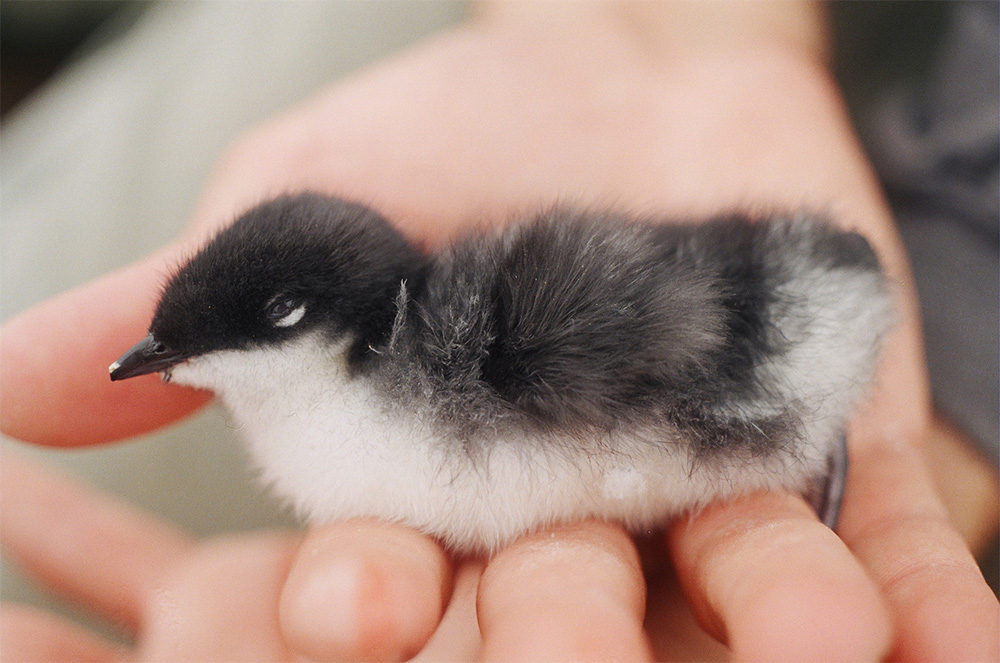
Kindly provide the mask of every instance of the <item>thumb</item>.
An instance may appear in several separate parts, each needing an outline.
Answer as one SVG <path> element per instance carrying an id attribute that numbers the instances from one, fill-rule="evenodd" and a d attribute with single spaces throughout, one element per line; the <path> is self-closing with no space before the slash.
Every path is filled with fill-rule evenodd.
<path id="1" fill-rule="evenodd" d="M 207 402 L 210 394 L 163 384 L 155 375 L 112 384 L 108 376 L 108 365 L 144 336 L 164 280 L 185 250 L 178 243 L 144 259 L 46 301 L 16 316 L 0 329 L 0 432 L 26 441 L 53 446 L 82 446 L 126 438 L 155 429 L 185 416 Z"/>

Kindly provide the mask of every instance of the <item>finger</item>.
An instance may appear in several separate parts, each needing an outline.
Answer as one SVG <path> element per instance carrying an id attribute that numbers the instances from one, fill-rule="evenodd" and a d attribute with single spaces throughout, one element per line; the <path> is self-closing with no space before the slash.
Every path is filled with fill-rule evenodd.
<path id="1" fill-rule="evenodd" d="M 819 522 L 801 498 L 779 493 L 759 493 L 729 503 L 712 505 L 689 519 L 676 522 L 669 528 L 668 541 L 683 589 L 702 625 L 729 645 L 735 660 L 785 661 L 828 660 L 874 661 L 887 652 L 891 635 L 888 614 L 875 587 L 838 537 Z"/>
<path id="2" fill-rule="evenodd" d="M 1000 655 L 996 599 L 959 534 L 949 524 L 926 467 L 923 452 L 930 426 L 930 392 L 924 363 L 917 306 L 911 282 L 906 281 L 900 301 L 900 315 L 903 322 L 886 342 L 872 399 L 852 428 L 851 462 L 844 505 L 838 532 L 866 567 L 891 607 L 897 632 L 892 657 L 901 660 L 997 660 Z"/>
<path id="3" fill-rule="evenodd" d="M 998 469 L 963 432 L 941 416 L 936 416 L 925 447 L 927 464 L 935 489 L 953 526 L 959 533 L 974 556 L 987 553 L 996 536 L 1000 522 L 1000 481 L 998 477 Z"/>
<path id="4" fill-rule="evenodd" d="M 440 620 L 450 590 L 451 572 L 444 551 L 429 538 L 403 526 L 367 521 L 348 521 L 324 526 L 309 533 L 296 554 L 280 599 L 279 618 L 285 641 L 294 652 L 314 660 L 400 660 L 411 657 L 427 642 Z"/>
<path id="5" fill-rule="evenodd" d="M 936 496 L 916 444 L 903 440 L 896 444 L 884 440 L 878 443 L 859 444 L 854 454 L 848 485 L 850 490 L 839 529 L 842 537 L 863 562 L 888 601 L 894 615 L 897 633 L 892 658 L 899 660 L 927 660 L 996 661 L 1000 656 L 1000 638 L 997 601 L 960 536 L 951 526 Z"/>
<path id="6" fill-rule="evenodd" d="M 483 640 L 483 659 L 490 660 L 649 660 L 651 655 L 642 627 L 645 599 L 645 590 L 638 554 L 629 537 L 616 525 L 591 521 L 568 525 L 526 536 L 500 552 L 489 562 L 481 580 L 478 604 L 479 622 Z"/>
<path id="7" fill-rule="evenodd" d="M 0 428 L 5 434 L 34 443 L 61 446 L 88 445 L 137 435 L 181 418 L 209 400 L 207 394 L 164 384 L 154 374 L 119 383 L 110 383 L 107 366 L 145 335 L 160 289 L 183 249 L 174 247 L 53 298 L 13 318 L 0 331 L 0 410 Z"/>
<path id="8" fill-rule="evenodd" d="M 478 660 L 478 655 L 481 648 L 481 640 L 476 612 L 476 605 L 479 583 L 483 570 L 484 562 L 471 560 L 462 563 L 455 571 L 454 587 L 451 594 L 451 598 L 439 625 L 430 639 L 413 661 L 469 661 Z"/>
<path id="9" fill-rule="evenodd" d="M 212 184 L 204 192 L 187 229 L 177 241 L 146 258 L 48 300 L 8 321 L 0 331 L 0 382 L 6 386 L 0 393 L 0 431 L 17 439 L 53 446 L 82 446 L 126 438 L 154 430 L 187 415 L 210 400 L 207 393 L 165 384 L 153 374 L 111 384 L 107 367 L 146 334 L 161 291 L 169 275 L 195 253 L 221 227 L 234 219 L 235 215 L 261 199 L 262 192 L 282 193 L 290 184 L 280 179 L 284 172 L 277 157 L 282 154 L 280 141 L 254 141 L 229 150 L 222 160 Z M 259 167 L 266 162 L 275 170 Z M 278 182 L 268 180 L 277 172 Z"/>
<path id="10" fill-rule="evenodd" d="M 136 632 L 142 620 L 143 605 L 165 570 L 187 550 L 190 541 L 182 533 L 128 506 L 99 495 L 70 479 L 5 448 L 0 469 L 0 500 L 6 507 L 0 511 L 0 540 L 5 550 L 32 575 L 59 594 L 77 602 L 126 629 Z"/>
<path id="11" fill-rule="evenodd" d="M 283 661 L 291 659 L 281 636 L 277 616 L 279 596 L 298 542 L 295 536 L 267 533 L 212 540 L 193 549 L 163 578 L 161 586 L 150 602 L 138 659 L 152 661 Z"/>
<path id="12" fill-rule="evenodd" d="M 666 563 L 651 567 L 647 561 L 644 565 L 649 592 L 645 625 L 656 660 L 715 662 L 730 661 L 729 649 L 705 631 L 697 621 L 683 593 L 672 564 Z M 663 555 L 665 551 L 660 541 L 658 554 Z M 651 555 L 657 551 L 651 550 Z"/>
<path id="13" fill-rule="evenodd" d="M 75 661 L 81 663 L 119 661 L 128 661 L 128 652 L 67 621 L 41 611 L 19 605 L 3 604 L 0 625 L 0 642 L 3 646 L 3 660 L 25 662 L 55 662 Z"/>

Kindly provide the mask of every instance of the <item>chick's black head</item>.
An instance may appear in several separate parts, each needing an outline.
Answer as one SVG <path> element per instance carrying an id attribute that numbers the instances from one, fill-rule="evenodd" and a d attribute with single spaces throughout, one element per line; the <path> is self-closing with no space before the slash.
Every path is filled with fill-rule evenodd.
<path id="1" fill-rule="evenodd" d="M 394 315 L 395 296 L 405 279 L 410 287 L 420 281 L 421 258 L 405 239 L 374 211 L 363 206 L 311 193 L 282 197 L 253 208 L 220 233 L 167 283 L 150 328 L 151 336 L 172 350 L 194 356 L 215 350 L 247 348 L 280 341 L 312 329 L 320 329 L 334 337 L 350 335 L 375 344 L 389 329 Z"/>

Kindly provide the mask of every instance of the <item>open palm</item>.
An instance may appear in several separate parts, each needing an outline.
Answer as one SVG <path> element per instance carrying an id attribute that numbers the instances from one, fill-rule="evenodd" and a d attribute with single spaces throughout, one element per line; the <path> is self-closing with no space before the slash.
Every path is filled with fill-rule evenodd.
<path id="1" fill-rule="evenodd" d="M 996 658 L 996 603 L 964 545 L 948 525 L 923 465 L 921 446 L 929 424 L 929 400 L 913 294 L 904 257 L 879 191 L 850 130 L 838 97 L 813 51 L 753 36 L 692 46 L 688 38 L 649 40 L 649 34 L 595 12 L 568 22 L 556 15 L 528 23 L 495 16 L 457 29 L 335 86 L 247 135 L 222 158 L 185 235 L 153 256 L 25 312 L 4 327 L 0 379 L 23 388 L 2 391 L 3 430 L 28 441 L 67 446 L 121 439 L 163 426 L 206 402 L 206 395 L 163 385 L 154 376 L 113 385 L 105 381 L 110 356 L 144 334 L 165 268 L 247 207 L 277 193 L 306 188 L 370 202 L 421 245 L 439 245 L 467 223 L 501 223 L 515 213 L 560 201 L 585 206 L 613 206 L 667 218 L 698 217 L 736 207 L 762 209 L 818 208 L 869 237 L 898 287 L 899 325 L 888 340 L 874 396 L 849 431 L 852 464 L 838 538 L 794 495 L 762 494 L 711 507 L 675 525 L 654 544 L 654 556 L 670 557 L 687 601 L 702 627 L 743 659 Z M 479 584 L 451 594 L 456 567 L 433 541 L 399 527 L 372 523 L 342 523 L 313 529 L 304 539 L 272 534 L 197 545 L 144 516 L 110 510 L 86 531 L 107 534 L 122 566 L 80 552 L 74 571 L 42 573 L 89 605 L 143 631 L 139 652 L 170 659 L 170 640 L 183 631 L 199 658 L 394 657 L 414 654 L 431 638 L 450 596 L 464 601 L 484 642 L 455 635 L 467 655 L 513 659 L 533 656 L 642 658 L 652 642 L 677 651 L 681 643 L 642 631 L 646 591 L 635 547 L 617 527 L 590 522 L 527 537 L 487 562 Z M 28 500 L 47 496 L 31 484 L 38 470 L 14 463 L 3 479 Z M 43 617 L 24 614 L 19 632 L 26 640 Z M 43 420 L 33 415 L 39 401 L 60 415 Z M 100 587 L 89 566 L 116 574 Z M 207 628 L 233 637 L 199 640 Z M 6 545 L 19 545 L 7 523 L 6 513 Z"/>

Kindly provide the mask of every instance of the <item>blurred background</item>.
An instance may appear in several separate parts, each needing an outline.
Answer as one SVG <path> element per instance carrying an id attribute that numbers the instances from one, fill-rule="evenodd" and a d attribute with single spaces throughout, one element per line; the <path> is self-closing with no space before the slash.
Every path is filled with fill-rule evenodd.
<path id="1" fill-rule="evenodd" d="M 462 2 L 180 2 L 3 0 L 0 13 L 0 320 L 145 254 L 169 240 L 184 223 L 215 158 L 243 130 L 303 98 L 322 85 L 463 19 L 467 8 Z M 836 70 L 863 138 L 884 180 L 912 254 L 925 310 L 931 368 L 938 405 L 971 439 L 967 450 L 946 450 L 934 464 L 960 476 L 975 469 L 988 489 L 970 497 L 996 510 L 997 384 L 997 101 L 996 2 L 837 2 L 830 6 L 836 40 Z M 27 453 L 70 470 L 91 483 L 201 535 L 271 526 L 295 526 L 281 507 L 257 489 L 234 436 L 220 412 L 211 407 L 198 416 L 158 434 L 124 444 L 88 450 L 52 451 L 2 439 L 0 453 Z M 43 594 L 5 561 L 0 571 L 0 598 L 71 610 Z M 983 567 L 997 591 L 996 528 L 979 535 Z M 952 131 L 957 122 L 977 139 L 970 154 L 940 144 L 936 133 Z M 970 79 L 952 73 L 961 68 L 978 72 Z M 972 111 L 966 100 L 985 97 Z M 941 261 L 942 251 L 962 260 Z"/>

